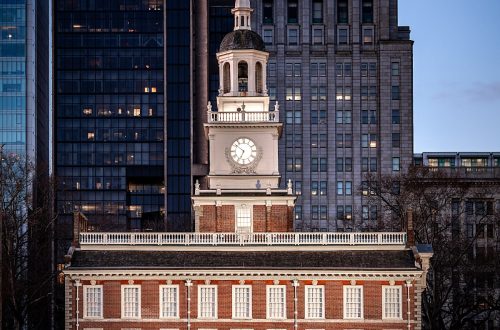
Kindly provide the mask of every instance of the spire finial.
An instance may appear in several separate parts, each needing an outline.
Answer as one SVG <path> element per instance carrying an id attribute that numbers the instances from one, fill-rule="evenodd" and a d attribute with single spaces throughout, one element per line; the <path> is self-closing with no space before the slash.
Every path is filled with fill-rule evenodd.
<path id="1" fill-rule="evenodd" d="M 251 14 L 253 11 L 250 6 L 250 0 L 235 0 L 235 8 L 231 10 L 234 15 L 234 30 L 251 30 L 251 26 L 250 22 Z"/>

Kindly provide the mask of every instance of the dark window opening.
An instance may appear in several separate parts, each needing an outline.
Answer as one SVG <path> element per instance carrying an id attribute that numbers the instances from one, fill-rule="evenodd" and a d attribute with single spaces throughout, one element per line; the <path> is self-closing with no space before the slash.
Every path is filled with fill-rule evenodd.
<path id="1" fill-rule="evenodd" d="M 266 24 L 272 24 L 273 22 L 273 0 L 264 0 L 263 7 L 263 23 Z"/>
<path id="2" fill-rule="evenodd" d="M 348 4 L 347 0 L 338 0 L 337 5 L 337 23 L 340 24 L 348 24 Z"/>
<path id="3" fill-rule="evenodd" d="M 288 18 L 288 23 L 298 23 L 298 1 L 296 0 L 289 0 L 288 3 L 288 10 L 287 14 Z"/>
<path id="4" fill-rule="evenodd" d="M 321 0 L 313 0 L 313 7 L 312 12 L 313 16 L 312 19 L 312 23 L 323 23 L 323 1 Z"/>
<path id="5" fill-rule="evenodd" d="M 223 92 L 225 93 L 229 93 L 231 88 L 230 85 L 230 80 L 231 82 L 230 75 L 230 65 L 229 63 L 225 63 L 224 65 L 223 74 Z"/>
<path id="6" fill-rule="evenodd" d="M 256 65 L 255 75 L 256 91 L 257 93 L 261 93 L 263 92 L 263 88 L 262 69 L 262 64 L 259 62 L 257 62 Z"/>
<path id="7" fill-rule="evenodd" d="M 362 23 L 373 23 L 373 0 L 363 0 L 362 5 Z"/>
<path id="8" fill-rule="evenodd" d="M 248 90 L 248 64 L 244 61 L 242 61 L 238 63 L 238 90 L 241 92 L 247 92 Z"/>

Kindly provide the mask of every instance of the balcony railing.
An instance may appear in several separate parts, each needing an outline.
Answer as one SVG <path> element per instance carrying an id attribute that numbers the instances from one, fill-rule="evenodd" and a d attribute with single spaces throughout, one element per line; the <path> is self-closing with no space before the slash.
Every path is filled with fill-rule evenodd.
<path id="1" fill-rule="evenodd" d="M 92 232 L 80 233 L 80 245 L 156 245 L 179 246 L 201 246 L 205 245 L 220 246 L 268 246 L 272 245 L 289 246 L 305 245 L 310 246 L 324 246 L 329 245 L 333 246 L 374 245 L 404 245 L 406 242 L 406 232 L 401 232 L 347 233 L 343 232 L 327 233 L 294 233 L 290 232 L 282 233 L 141 233 L 114 233 Z"/>
<path id="2" fill-rule="evenodd" d="M 236 111 L 232 112 L 226 111 L 222 112 L 208 111 L 208 123 L 224 123 L 253 122 L 257 123 L 260 122 L 279 122 L 279 111 L 262 111 L 256 112 L 240 111 Z"/>

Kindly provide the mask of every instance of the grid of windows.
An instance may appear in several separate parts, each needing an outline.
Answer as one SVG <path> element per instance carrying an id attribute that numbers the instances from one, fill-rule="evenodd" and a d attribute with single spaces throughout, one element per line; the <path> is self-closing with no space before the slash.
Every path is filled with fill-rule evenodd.
<path id="1" fill-rule="evenodd" d="M 312 285 L 314 286 L 305 286 L 306 293 L 305 308 L 306 315 L 304 316 L 308 319 L 315 319 L 324 318 L 324 286 Z"/>
<path id="2" fill-rule="evenodd" d="M 382 302 L 383 306 L 383 318 L 388 319 L 402 319 L 402 286 L 383 286 Z"/>
<path id="3" fill-rule="evenodd" d="M 91 286 L 83 286 L 84 306 L 83 318 L 103 318 L 103 287 L 100 285 L 93 285 Z"/>
<path id="4" fill-rule="evenodd" d="M 140 318 L 141 313 L 141 287 L 138 285 L 122 285 L 122 309 L 121 318 Z"/>
<path id="5" fill-rule="evenodd" d="M 179 289 L 178 285 L 160 285 L 160 318 L 175 318 L 179 317 Z"/>
<path id="6" fill-rule="evenodd" d="M 190 47 L 189 24 L 189 3 L 180 1 L 166 2 L 131 0 L 125 6 L 122 1 L 110 1 L 103 7 L 95 2 L 77 1 L 69 5 L 64 1 L 54 2 L 55 22 L 54 40 L 55 86 L 54 106 L 55 144 L 55 172 L 62 182 L 56 198 L 62 222 L 70 221 L 74 211 L 82 211 L 93 218 L 100 230 L 133 230 L 160 229 L 167 222 L 172 225 L 171 230 L 185 230 L 191 221 L 190 190 L 190 95 L 184 91 L 189 90 L 189 56 L 184 56 Z M 157 190 L 146 194 L 133 192 L 129 187 L 144 184 L 167 187 L 168 191 Z M 164 178 L 164 132 L 168 132 L 168 177 Z M 168 78 L 169 98 L 164 98 L 164 63 L 172 70 Z M 165 196 L 167 192 L 169 209 L 168 221 L 164 221 Z M 164 110 L 168 110 L 168 131 L 164 126 Z M 164 61 L 164 46 L 169 50 Z M 167 28 L 163 32 L 164 14 Z"/>
<path id="7" fill-rule="evenodd" d="M 208 318 L 213 319 L 217 318 L 217 287 L 212 285 L 200 285 L 198 288 L 198 318 Z"/>
<path id="8" fill-rule="evenodd" d="M 268 319 L 286 319 L 286 285 L 268 285 L 266 289 L 266 299 L 267 303 L 266 314 Z"/>
<path id="9" fill-rule="evenodd" d="M 363 286 L 344 286 L 344 319 L 359 319 L 363 318 Z"/>
<path id="10" fill-rule="evenodd" d="M 233 309 L 232 313 L 232 317 L 236 319 L 251 319 L 252 303 L 252 289 L 250 285 L 239 285 L 237 286 L 233 286 L 232 291 L 233 300 L 232 309 Z"/>

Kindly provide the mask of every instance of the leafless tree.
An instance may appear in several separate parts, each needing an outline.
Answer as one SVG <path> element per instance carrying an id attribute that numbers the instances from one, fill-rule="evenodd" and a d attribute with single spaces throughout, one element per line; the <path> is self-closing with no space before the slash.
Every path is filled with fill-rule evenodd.
<path id="1" fill-rule="evenodd" d="M 416 244 L 431 244 L 435 254 L 431 261 L 432 266 L 427 280 L 428 286 L 422 298 L 423 325 L 427 329 L 464 329 L 473 328 L 493 315 L 500 315 L 500 304 L 498 278 L 500 267 L 498 240 L 500 225 L 499 211 L 495 209 L 495 195 L 498 200 L 500 193 L 500 178 L 490 178 L 482 181 L 465 177 L 457 171 L 438 170 L 426 167 L 411 167 L 407 173 L 395 176 L 377 176 L 369 175 L 361 189 L 370 202 L 381 206 L 383 213 L 378 227 L 387 230 L 405 230 L 406 214 L 412 210 Z M 488 235 L 494 235 L 488 239 L 488 245 L 494 244 L 493 249 L 489 248 L 486 259 L 478 243 L 485 240 L 485 225 L 489 228 Z M 484 286 L 491 288 L 485 291 Z"/>
<path id="2" fill-rule="evenodd" d="M 51 260 L 53 223 L 54 219 L 52 208 L 53 186 L 46 175 L 39 175 L 28 160 L 14 154 L 8 155 L 3 151 L 0 158 L 0 216 L 2 220 L 1 232 L 2 284 L 2 329 L 37 329 L 46 328 L 48 323 L 48 306 L 50 306 L 51 284 L 54 278 L 53 269 Z"/>

